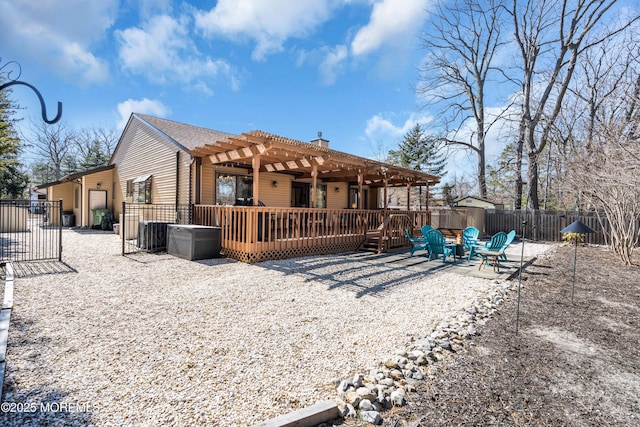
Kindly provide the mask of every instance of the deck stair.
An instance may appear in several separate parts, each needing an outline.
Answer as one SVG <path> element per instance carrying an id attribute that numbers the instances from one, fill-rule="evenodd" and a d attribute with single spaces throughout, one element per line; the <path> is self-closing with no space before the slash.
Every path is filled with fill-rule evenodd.
<path id="1" fill-rule="evenodd" d="M 408 225 L 409 217 L 405 215 L 392 214 L 387 217 L 380 226 L 375 229 L 366 231 L 364 242 L 360 245 L 359 250 L 380 253 L 384 253 L 403 250 L 411 246 L 405 236 L 404 227 Z"/>
<path id="2" fill-rule="evenodd" d="M 384 240 L 381 232 L 377 230 L 372 230 L 368 232 L 367 231 L 365 239 L 361 245 L 360 244 L 359 250 L 377 253 L 382 253 L 384 246 L 383 244 Z"/>

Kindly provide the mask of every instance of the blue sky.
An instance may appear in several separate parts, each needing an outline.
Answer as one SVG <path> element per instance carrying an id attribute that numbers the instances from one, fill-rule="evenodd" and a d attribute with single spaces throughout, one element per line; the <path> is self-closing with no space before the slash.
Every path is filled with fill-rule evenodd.
<path id="1" fill-rule="evenodd" d="M 21 79 L 38 87 L 53 117 L 57 100 L 63 102 L 63 121 L 74 127 L 122 127 L 132 111 L 233 133 L 259 129 L 299 140 L 312 140 L 320 130 L 334 149 L 366 157 L 379 157 L 380 152 L 396 147 L 406 132 L 417 122 L 429 123 L 429 113 L 421 109 L 413 87 L 417 83 L 418 67 L 423 54 L 417 37 L 432 6 L 432 0 L 231 0 L 183 2 L 167 0 L 18 0 L 3 2 L 0 24 L 2 31 L 0 49 L 1 65 L 13 59 L 22 65 Z M 27 120 L 39 119 L 40 109 L 36 97 L 28 88 L 14 87 L 12 98 L 25 108 L 19 114 Z"/>

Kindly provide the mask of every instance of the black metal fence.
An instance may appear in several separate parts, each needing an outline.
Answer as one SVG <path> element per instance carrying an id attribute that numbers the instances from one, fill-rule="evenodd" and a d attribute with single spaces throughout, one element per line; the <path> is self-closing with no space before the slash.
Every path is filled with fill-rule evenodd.
<path id="1" fill-rule="evenodd" d="M 525 238 L 541 241 L 557 242 L 562 240 L 561 230 L 576 220 L 579 220 L 597 232 L 586 236 L 586 242 L 593 244 L 608 244 L 607 238 L 610 228 L 606 218 L 602 217 L 602 226 L 600 223 L 597 213 L 593 212 L 526 210 L 486 210 L 485 220 L 486 234 L 492 235 L 499 231 L 515 230 L 519 237 L 522 233 L 522 222 L 526 221 Z"/>
<path id="2" fill-rule="evenodd" d="M 166 250 L 167 238 L 167 224 L 192 224 L 193 214 L 193 205 L 153 204 L 122 203 L 122 214 L 117 225 L 122 241 L 122 255 L 140 252 L 157 252 Z"/>
<path id="3" fill-rule="evenodd" d="M 62 228 L 63 222 L 62 201 L 40 201 L 20 200 L 0 200 L 0 260 L 8 260 L 16 262 L 23 261 L 56 260 L 61 261 L 62 253 Z"/>

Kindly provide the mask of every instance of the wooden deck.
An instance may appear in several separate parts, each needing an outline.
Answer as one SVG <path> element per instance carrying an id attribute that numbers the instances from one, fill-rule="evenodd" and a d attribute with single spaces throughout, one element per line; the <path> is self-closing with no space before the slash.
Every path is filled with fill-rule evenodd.
<path id="1" fill-rule="evenodd" d="M 375 246 L 374 250 L 379 253 L 409 245 L 403 230 L 405 226 L 412 232 L 424 224 L 429 224 L 429 212 L 423 211 L 362 210 L 344 209 L 339 210 L 300 208 L 237 207 L 204 205 L 195 205 L 193 224 L 222 227 L 222 251 L 225 256 L 249 263 L 311 255 L 347 252 L 357 250 L 368 242 Z"/>

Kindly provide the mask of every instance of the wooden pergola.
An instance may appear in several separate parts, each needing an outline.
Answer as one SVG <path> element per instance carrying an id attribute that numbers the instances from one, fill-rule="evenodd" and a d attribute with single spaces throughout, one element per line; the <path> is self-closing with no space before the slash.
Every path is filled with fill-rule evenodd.
<path id="1" fill-rule="evenodd" d="M 361 195 L 364 185 L 384 188 L 384 203 L 387 208 L 387 187 L 407 187 L 407 205 L 410 206 L 410 188 L 417 186 L 429 187 L 438 183 L 440 178 L 429 174 L 329 149 L 326 145 L 327 141 L 320 138 L 310 143 L 291 139 L 257 130 L 199 146 L 189 151 L 193 156 L 203 158 L 203 163 L 209 162 L 218 165 L 231 165 L 244 167 L 253 171 L 253 200 L 256 205 L 259 199 L 259 182 L 260 172 L 274 172 L 291 174 L 299 178 L 310 178 L 312 182 L 312 192 L 315 193 L 319 178 L 324 182 L 346 182 L 357 183 Z M 358 209 L 362 209 L 363 197 L 358 197 Z M 315 198 L 311 199 L 311 207 L 315 208 Z"/>

